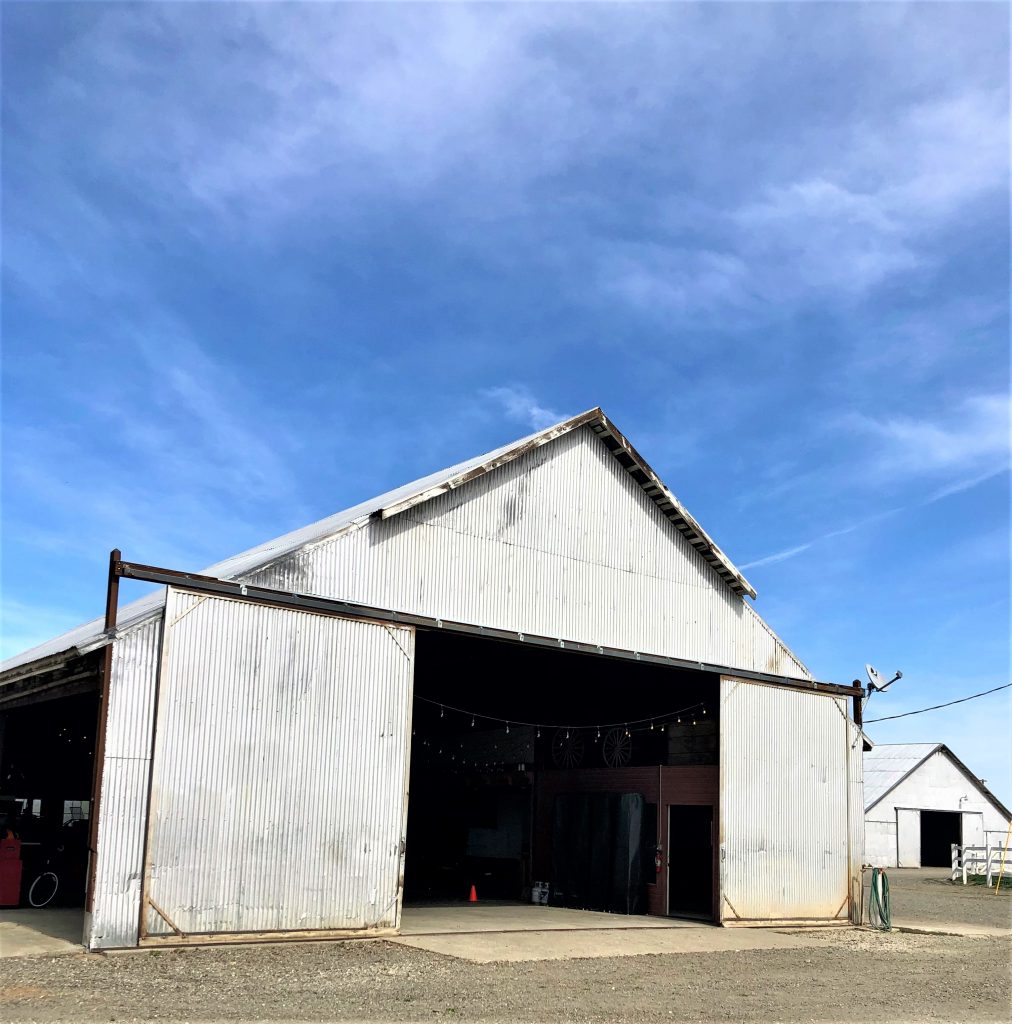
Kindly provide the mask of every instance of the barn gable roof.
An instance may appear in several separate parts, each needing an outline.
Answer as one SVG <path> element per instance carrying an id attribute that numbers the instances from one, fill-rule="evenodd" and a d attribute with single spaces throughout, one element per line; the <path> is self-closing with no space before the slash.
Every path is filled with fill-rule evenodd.
<path id="1" fill-rule="evenodd" d="M 869 811 L 937 752 L 943 753 L 967 778 L 970 783 L 981 792 L 1008 818 L 1012 817 L 1009 811 L 947 746 L 941 743 L 909 743 L 905 744 L 878 744 L 864 754 L 864 776 L 865 812 Z"/>
<path id="2" fill-rule="evenodd" d="M 735 594 L 756 597 L 755 589 L 599 407 L 594 408 L 487 453 L 419 479 L 217 563 L 203 570 L 202 575 L 228 580 L 241 579 L 302 548 L 320 542 L 373 517 L 387 519 L 486 474 L 563 435 L 586 426 L 598 436 L 619 463 Z M 24 667 L 91 651 L 108 643 L 103 620 L 99 618 L 0 663 L 0 674 L 6 674 Z M 163 604 L 165 591 L 161 589 L 119 609 L 118 626 L 119 633 L 152 616 Z"/>

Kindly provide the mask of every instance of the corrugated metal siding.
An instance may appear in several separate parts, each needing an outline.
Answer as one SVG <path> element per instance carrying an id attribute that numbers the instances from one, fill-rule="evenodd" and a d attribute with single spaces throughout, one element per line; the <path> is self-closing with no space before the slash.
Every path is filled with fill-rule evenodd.
<path id="1" fill-rule="evenodd" d="M 247 578 L 247 583 L 343 599 L 440 618 L 742 668 L 807 677 L 811 675 L 756 614 L 723 581 L 626 472 L 589 428 L 583 427 L 488 474 L 387 520 L 371 519 L 359 529 L 300 550 Z"/>
<path id="2" fill-rule="evenodd" d="M 720 822 L 722 915 L 724 920 L 846 919 L 849 890 L 848 730 L 845 700 L 725 678 L 721 680 Z"/>
<path id="3" fill-rule="evenodd" d="M 170 590 L 167 618 L 168 639 L 159 697 L 146 893 L 184 934 L 391 928 L 398 925 L 414 638 L 411 630 Z M 149 908 L 146 925 L 150 935 L 170 934 L 165 920 Z"/>
<path id="4" fill-rule="evenodd" d="M 851 719 L 848 723 L 848 776 L 849 794 L 848 799 L 850 878 L 851 903 L 850 919 L 853 924 L 861 924 L 863 920 L 863 892 L 862 873 L 865 849 L 864 783 L 863 776 L 863 732 Z"/>
<path id="5" fill-rule="evenodd" d="M 160 653 L 162 620 L 160 615 L 117 639 L 114 644 L 106 730 L 105 760 L 103 764 L 94 902 L 87 942 L 90 948 L 117 948 L 137 945 L 140 891 L 150 759 L 153 704 Z"/>

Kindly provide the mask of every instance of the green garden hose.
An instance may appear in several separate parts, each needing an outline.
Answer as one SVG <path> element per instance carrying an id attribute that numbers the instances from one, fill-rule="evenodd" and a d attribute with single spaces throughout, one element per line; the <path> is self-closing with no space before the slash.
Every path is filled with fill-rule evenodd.
<path id="1" fill-rule="evenodd" d="M 877 868 L 873 868 L 869 896 L 869 919 L 874 926 L 884 931 L 891 931 L 891 910 L 888 878 L 884 870 Z"/>

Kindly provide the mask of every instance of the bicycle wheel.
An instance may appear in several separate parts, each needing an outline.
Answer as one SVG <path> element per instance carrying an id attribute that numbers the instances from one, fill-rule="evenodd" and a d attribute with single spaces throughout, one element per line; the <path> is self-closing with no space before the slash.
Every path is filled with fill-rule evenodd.
<path id="1" fill-rule="evenodd" d="M 30 905 L 35 908 L 40 908 L 49 904 L 55 896 L 59 887 L 59 878 L 53 871 L 46 871 L 37 876 L 33 881 L 28 891 L 28 900 Z"/>

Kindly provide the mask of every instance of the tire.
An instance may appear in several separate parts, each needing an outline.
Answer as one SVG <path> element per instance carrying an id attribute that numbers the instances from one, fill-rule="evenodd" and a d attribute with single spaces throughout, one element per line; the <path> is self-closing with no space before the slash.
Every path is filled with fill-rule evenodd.
<path id="1" fill-rule="evenodd" d="M 46 871 L 36 876 L 28 890 L 28 903 L 34 908 L 41 908 L 47 906 L 55 897 L 59 888 L 59 878 L 53 871 Z"/>

